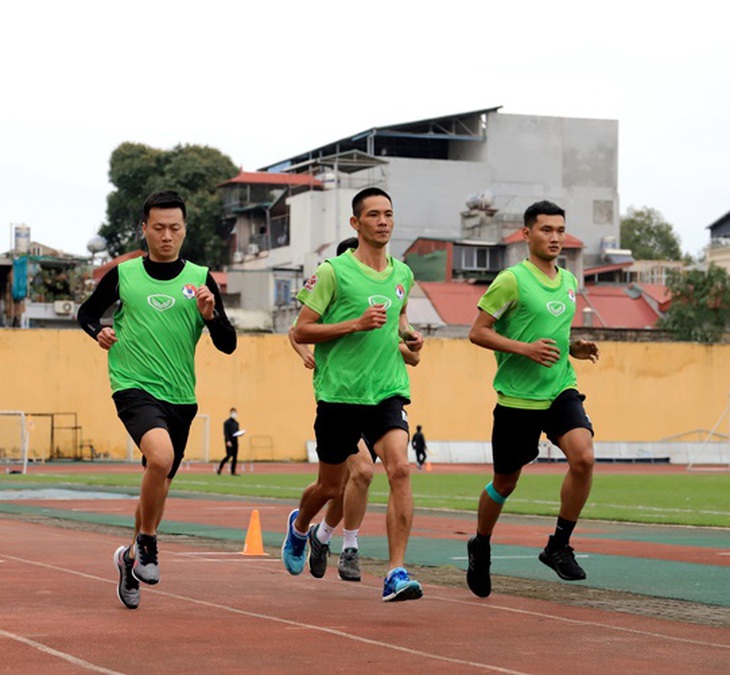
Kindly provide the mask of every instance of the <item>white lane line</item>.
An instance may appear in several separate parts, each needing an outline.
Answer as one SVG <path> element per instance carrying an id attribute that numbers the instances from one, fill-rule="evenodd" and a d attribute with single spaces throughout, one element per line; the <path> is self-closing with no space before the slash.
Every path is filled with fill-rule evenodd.
<path id="1" fill-rule="evenodd" d="M 123 675 L 122 673 L 99 666 L 64 652 L 49 647 L 38 642 L 10 632 L 0 629 L 0 636 L 12 640 L 19 642 L 48 655 L 62 659 L 72 664 L 91 671 L 111 675 Z"/>
<path id="2" fill-rule="evenodd" d="M 613 630 L 619 632 L 668 640 L 673 642 L 677 642 L 705 647 L 710 647 L 730 650 L 730 644 L 715 643 L 679 637 L 641 630 L 592 621 L 574 619 L 546 613 L 495 605 L 488 603 L 481 603 L 477 601 L 463 600 L 451 598 L 438 598 L 444 602 L 461 604 L 480 605 L 489 611 L 496 609 L 507 612 L 536 617 L 550 619 L 575 625 L 596 627 L 606 630 Z"/>
<path id="3" fill-rule="evenodd" d="M 355 635 L 339 630 L 245 610 L 230 606 L 157 590 L 145 589 L 147 593 L 152 593 L 201 606 L 262 620 L 270 621 L 301 629 L 306 629 L 328 634 L 365 644 L 451 664 L 470 666 L 509 675 L 528 675 L 527 673 L 503 668 L 493 665 L 448 657 L 370 639 Z M 52 565 L 13 556 L 5 557 L 22 563 L 62 572 L 105 583 L 116 585 L 116 582 L 92 575 Z"/>
<path id="4" fill-rule="evenodd" d="M 146 589 L 146 593 L 154 593 L 167 597 L 250 617 L 281 623 L 300 628 L 306 628 L 385 648 L 443 661 L 474 666 L 505 673 L 517 673 L 517 672 L 481 663 L 470 662 L 411 649 L 364 638 L 337 630 L 250 611 L 158 590 Z M 490 603 L 483 603 L 476 600 L 465 600 L 450 598 L 429 596 L 430 599 L 442 602 L 481 606 L 487 611 L 497 610 L 577 625 L 596 627 L 607 630 L 662 639 L 679 643 L 730 650 L 730 644 L 722 644 L 674 636 L 604 623 L 569 618 L 547 613 L 513 608 Z M 116 585 L 116 581 L 103 578 L 73 570 L 5 554 L 7 559 L 79 576 L 108 584 Z M 363 589 L 373 589 L 380 591 L 381 587 L 362 584 Z"/>

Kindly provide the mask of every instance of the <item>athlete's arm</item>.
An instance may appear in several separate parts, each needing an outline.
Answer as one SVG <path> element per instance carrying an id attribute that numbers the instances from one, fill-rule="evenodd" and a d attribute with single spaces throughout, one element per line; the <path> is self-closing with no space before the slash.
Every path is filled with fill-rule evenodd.
<path id="1" fill-rule="evenodd" d="M 330 341 L 360 331 L 369 331 L 379 328 L 386 323 L 386 311 L 383 305 L 369 306 L 360 317 L 337 323 L 320 323 L 321 318 L 331 304 L 336 301 L 336 292 L 337 282 L 334 269 L 329 262 L 323 262 L 317 269 L 297 295 L 297 299 L 301 302 L 303 306 L 295 323 L 293 337 L 296 342 L 302 344 L 313 344 Z"/>
<path id="2" fill-rule="evenodd" d="M 421 333 L 412 328 L 408 322 L 406 311 L 407 303 L 404 304 L 399 315 L 398 330 L 399 336 L 404 342 L 407 348 L 413 352 L 418 352 L 423 348 L 424 339 Z"/>
<path id="3" fill-rule="evenodd" d="M 585 360 L 589 360 L 593 363 L 596 363 L 599 357 L 599 352 L 598 347 L 595 342 L 580 338 L 570 341 L 569 353 L 573 358 Z"/>
<path id="4" fill-rule="evenodd" d="M 377 305 L 368 307 L 361 316 L 355 319 L 337 323 L 329 324 L 318 323 L 322 316 L 305 305 L 298 316 L 294 330 L 294 340 L 301 344 L 315 344 L 332 340 L 360 331 L 368 331 L 378 329 L 386 323 L 386 311 L 383 305 Z"/>
<path id="5" fill-rule="evenodd" d="M 420 363 L 420 351 L 412 351 L 404 342 L 400 342 L 398 346 L 401 355 L 403 359 L 406 364 L 415 367 Z"/>
<path id="6" fill-rule="evenodd" d="M 499 334 L 494 328 L 497 319 L 479 307 L 479 313 L 473 324 L 468 337 L 472 343 L 484 348 L 496 351 L 515 354 L 524 356 L 544 366 L 550 366 L 558 361 L 560 352 L 553 339 L 543 338 L 531 343 L 522 342 L 508 338 Z"/>
<path id="7" fill-rule="evenodd" d="M 196 292 L 196 298 L 199 310 L 209 331 L 214 346 L 220 351 L 227 354 L 232 354 L 237 346 L 237 337 L 235 329 L 230 322 L 226 314 L 219 288 L 212 275 L 208 272 L 205 285 L 198 288 Z M 207 320 L 203 312 L 210 309 L 211 303 L 213 307 L 212 313 L 207 314 L 211 317 Z M 201 295 L 204 308 L 201 310 Z"/>
<path id="8" fill-rule="evenodd" d="M 306 344 L 300 344 L 295 341 L 294 336 L 294 324 L 289 329 L 288 336 L 290 344 L 294 350 L 302 360 L 305 367 L 309 369 L 314 369 L 316 364 L 314 356 L 309 348 Z"/>
<path id="9" fill-rule="evenodd" d="M 105 274 L 99 282 L 91 295 L 80 307 L 77 316 L 77 320 L 82 329 L 104 349 L 108 350 L 117 340 L 114 329 L 108 326 L 104 327 L 101 323 L 101 318 L 108 308 L 119 300 L 119 277 L 118 268 L 114 267 Z"/>

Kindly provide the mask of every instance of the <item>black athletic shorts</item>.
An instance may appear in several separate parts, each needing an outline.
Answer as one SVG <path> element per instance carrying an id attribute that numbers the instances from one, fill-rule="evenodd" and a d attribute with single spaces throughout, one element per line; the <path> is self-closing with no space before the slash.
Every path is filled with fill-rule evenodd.
<path id="1" fill-rule="evenodd" d="M 506 407 L 498 404 L 494 410 L 494 420 L 492 436 L 492 449 L 495 474 L 512 474 L 538 457 L 539 451 L 538 446 L 541 433 L 545 432 L 548 438 L 553 444 L 558 445 L 557 439 L 574 428 L 587 428 L 593 436 L 593 428 L 583 406 L 584 396 L 574 389 L 569 389 L 562 392 L 552 403 L 549 409 L 541 410 L 531 410 Z"/>
<path id="2" fill-rule="evenodd" d="M 173 479 L 183 459 L 191 425 L 198 408 L 197 404 L 174 404 L 157 399 L 142 389 L 128 389 L 115 392 L 112 396 L 120 419 L 137 446 L 140 447 L 140 441 L 146 432 L 155 428 L 161 428 L 167 430 L 170 436 L 174 451 L 173 467 L 167 477 Z M 142 456 L 142 464 L 146 467 L 146 459 Z"/>
<path id="3" fill-rule="evenodd" d="M 340 403 L 318 402 L 314 427 L 319 461 L 330 464 L 342 464 L 349 456 L 358 453 L 357 443 L 362 437 L 372 454 L 372 448 L 390 429 L 399 428 L 409 433 L 408 418 L 404 407 L 408 402 L 404 397 L 392 397 L 382 401 L 376 405 L 363 405 Z"/>

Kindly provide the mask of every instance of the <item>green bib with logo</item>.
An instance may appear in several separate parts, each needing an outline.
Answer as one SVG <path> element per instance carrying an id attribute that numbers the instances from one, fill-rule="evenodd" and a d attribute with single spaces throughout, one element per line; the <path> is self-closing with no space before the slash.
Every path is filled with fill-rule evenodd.
<path id="1" fill-rule="evenodd" d="M 168 281 L 157 280 L 147 275 L 141 257 L 119 264 L 119 293 L 121 304 L 114 315 L 114 328 L 118 340 L 109 351 L 108 360 L 109 375 L 113 392 L 133 388 L 142 389 L 156 398 L 175 404 L 195 404 L 195 349 L 205 323 L 197 308 L 194 289 L 206 282 L 208 269 L 186 261 L 180 275 Z"/>
<path id="2" fill-rule="evenodd" d="M 518 341 L 530 343 L 542 338 L 554 339 L 560 352 L 559 360 L 550 367 L 543 366 L 524 356 L 495 351 L 498 368 L 494 381 L 494 388 L 504 397 L 527 400 L 551 402 L 564 390 L 576 386 L 576 375 L 569 358 L 569 345 L 571 325 L 576 311 L 577 282 L 573 275 L 562 269 L 558 269 L 558 277 L 553 284 L 548 284 L 548 279 L 540 280 L 523 262 L 509 268 L 516 278 L 518 287 L 518 302 L 494 324 L 494 329 L 501 335 Z"/>
<path id="3" fill-rule="evenodd" d="M 314 377 L 315 398 L 319 401 L 372 405 L 394 396 L 410 397 L 409 380 L 404 362 L 398 347 L 400 341 L 398 331 L 399 317 L 413 282 L 412 272 L 404 263 L 392 259 L 392 272 L 385 277 L 368 274 L 363 265 L 349 252 L 327 261 L 334 268 L 336 279 L 335 296 L 321 317 L 321 323 L 338 323 L 358 318 L 371 305 L 382 304 L 386 306 L 387 320 L 386 325 L 374 330 L 356 332 L 315 346 L 316 367 Z"/>

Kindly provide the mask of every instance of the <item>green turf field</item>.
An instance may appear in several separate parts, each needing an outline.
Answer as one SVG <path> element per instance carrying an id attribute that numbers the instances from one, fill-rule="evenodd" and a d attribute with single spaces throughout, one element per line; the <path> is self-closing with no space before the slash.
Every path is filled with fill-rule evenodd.
<path id="1" fill-rule="evenodd" d="M 730 527 L 730 473 L 653 474 L 595 475 L 591 497 L 582 514 L 582 518 L 649 523 Z M 240 476 L 188 473 L 183 468 L 173 484 L 173 490 L 177 495 L 184 492 L 293 499 L 298 499 L 304 487 L 314 480 L 315 473 L 295 474 L 245 472 Z M 416 506 L 475 512 L 480 492 L 489 478 L 489 474 L 442 474 L 434 473 L 413 473 L 412 480 Z M 21 487 L 64 487 L 118 489 L 128 488 L 130 494 L 137 494 L 140 480 L 139 470 L 130 468 L 129 473 L 86 473 L 43 474 L 39 471 L 27 476 L 9 475 L 0 477 L 0 500 L 3 490 Z M 504 513 L 552 516 L 556 514 L 562 475 L 524 474 L 517 489 L 505 505 Z M 387 501 L 387 482 L 384 475 L 377 474 L 370 490 L 370 503 L 382 504 Z"/>

